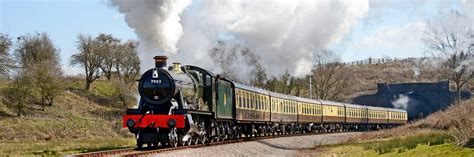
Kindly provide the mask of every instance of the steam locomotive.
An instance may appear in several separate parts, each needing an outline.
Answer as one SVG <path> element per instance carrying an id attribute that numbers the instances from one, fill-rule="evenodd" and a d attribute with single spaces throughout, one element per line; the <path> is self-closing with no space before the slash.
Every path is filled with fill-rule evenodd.
<path id="1" fill-rule="evenodd" d="M 407 112 L 403 110 L 387 108 L 373 107 L 322 100 L 318 100 L 298 97 L 273 92 L 232 81 L 199 67 L 190 65 L 181 66 L 178 62 L 167 68 L 167 56 L 154 56 L 155 67 L 146 71 L 139 80 L 138 90 L 140 95 L 140 101 L 137 109 L 127 109 L 126 113 L 123 118 L 123 127 L 129 129 L 135 136 L 139 150 L 145 143 L 148 147 L 157 146 L 167 146 L 176 147 L 182 145 L 189 145 L 237 138 L 315 132 L 362 131 L 393 127 L 407 123 Z"/>

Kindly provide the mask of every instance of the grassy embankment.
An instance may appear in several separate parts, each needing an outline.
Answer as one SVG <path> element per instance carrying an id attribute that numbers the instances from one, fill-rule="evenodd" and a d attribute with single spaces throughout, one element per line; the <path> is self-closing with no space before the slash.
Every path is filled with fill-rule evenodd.
<path id="1" fill-rule="evenodd" d="M 90 91 L 83 91 L 83 80 L 71 79 L 65 85 L 66 89 L 61 96 L 57 98 L 53 106 L 47 106 L 43 112 L 41 105 L 31 100 L 25 106 L 23 116 L 16 116 L 17 110 L 16 106 L 10 102 L 7 96 L 7 91 L 9 86 L 9 82 L 0 82 L 0 155 L 11 154 L 9 155 L 46 154 L 67 154 L 114 148 L 132 147 L 134 144 L 133 138 L 126 129 L 122 129 L 121 124 L 121 117 L 123 114 L 123 105 L 113 99 L 115 89 L 113 84 L 108 81 L 103 80 L 99 80 L 93 83 Z"/>
<path id="2" fill-rule="evenodd" d="M 301 155 L 306 155 L 308 154 L 326 156 L 416 156 L 459 156 L 474 157 L 474 115 L 474 99 L 451 106 L 445 110 L 434 113 L 426 118 L 407 125 L 392 129 L 373 132 L 368 132 L 352 138 L 347 141 L 348 144 L 335 145 L 331 146 L 317 146 L 311 150 L 305 150 L 300 152 Z"/>

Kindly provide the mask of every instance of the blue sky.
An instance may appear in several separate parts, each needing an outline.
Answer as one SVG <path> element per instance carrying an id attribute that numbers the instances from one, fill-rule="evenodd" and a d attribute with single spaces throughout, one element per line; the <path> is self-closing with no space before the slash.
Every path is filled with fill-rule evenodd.
<path id="1" fill-rule="evenodd" d="M 39 32 L 45 32 L 49 34 L 55 45 L 61 49 L 61 54 L 62 64 L 69 70 L 73 71 L 78 69 L 72 68 L 68 69 L 69 62 L 69 58 L 75 51 L 75 43 L 78 33 L 89 34 L 94 36 L 100 33 L 108 33 L 124 40 L 137 38 L 134 32 L 125 22 L 122 15 L 114 8 L 108 6 L 107 1 L 101 0 L 0 0 L 0 32 L 8 34 L 13 39 L 23 34 Z M 410 1 L 380 1 L 385 3 L 376 3 L 371 6 L 366 16 L 354 27 L 348 32 L 340 42 L 329 47 L 341 55 L 342 61 L 351 61 L 363 59 L 370 57 L 419 57 L 424 55 L 424 50 L 419 40 L 422 34 L 422 30 L 426 25 L 426 21 L 436 15 L 440 10 L 451 9 L 460 9 L 458 0 L 448 1 L 449 0 L 432 1 Z"/>
<path id="2" fill-rule="evenodd" d="M 136 39 L 136 36 L 131 28 L 129 28 L 123 19 L 123 16 L 114 9 L 108 6 L 105 1 L 95 0 L 0 0 L 0 32 L 8 34 L 14 42 L 18 36 L 29 33 L 44 32 L 48 33 L 55 45 L 61 49 L 61 57 L 63 65 L 69 65 L 69 57 L 76 52 L 75 43 L 78 33 L 89 34 L 94 36 L 100 33 L 109 33 L 121 39 Z"/>

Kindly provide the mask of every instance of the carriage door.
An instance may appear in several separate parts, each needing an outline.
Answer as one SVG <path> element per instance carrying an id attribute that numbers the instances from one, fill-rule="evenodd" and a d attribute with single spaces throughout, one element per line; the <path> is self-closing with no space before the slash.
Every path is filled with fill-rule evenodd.
<path id="1" fill-rule="evenodd" d="M 232 119 L 233 117 L 233 110 L 234 106 L 233 101 L 233 96 L 234 94 L 232 88 L 232 84 L 229 82 L 224 80 L 220 80 L 220 78 L 217 82 L 217 109 L 216 113 L 218 118 L 223 118 Z"/>

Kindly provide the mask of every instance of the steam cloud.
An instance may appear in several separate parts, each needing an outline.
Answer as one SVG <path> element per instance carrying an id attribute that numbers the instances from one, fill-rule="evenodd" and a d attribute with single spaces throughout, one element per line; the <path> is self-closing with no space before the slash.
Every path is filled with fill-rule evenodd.
<path id="1" fill-rule="evenodd" d="M 397 99 L 396 98 L 393 102 L 392 100 L 392 105 L 396 108 L 400 109 L 404 109 L 406 110 L 409 104 L 410 100 L 410 99 L 407 95 L 401 94 L 400 94 Z"/>
<path id="2" fill-rule="evenodd" d="M 147 69 L 153 64 L 145 61 L 158 54 L 167 55 L 172 59 L 187 64 L 194 64 L 215 71 L 224 71 L 222 67 L 215 66 L 220 64 L 211 59 L 211 51 L 219 40 L 249 49 L 249 53 L 258 58 L 259 65 L 270 75 L 281 75 L 285 70 L 300 77 L 311 71 L 313 54 L 321 49 L 325 49 L 339 42 L 359 20 L 365 16 L 369 8 L 369 1 L 330 1 L 326 2 L 302 0 L 282 1 L 265 0 L 255 1 L 250 0 L 234 1 L 204 0 L 191 4 L 190 0 L 138 0 L 134 1 L 122 0 L 111 0 L 111 5 L 118 8 L 121 13 L 125 14 L 125 20 L 135 31 L 142 43 L 139 49 L 143 65 Z M 245 68 L 247 63 L 236 61 L 228 63 L 230 67 L 238 67 Z M 248 72 L 247 77 L 253 70 L 243 70 Z M 242 55 L 242 53 L 237 53 L 233 55 Z M 244 56 L 235 58 L 249 58 Z"/>
<path id="3" fill-rule="evenodd" d="M 130 28 L 134 28 L 135 32 L 143 42 L 140 42 L 144 45 L 145 49 L 151 49 L 158 48 L 157 50 L 165 51 L 172 53 L 176 53 L 177 51 L 176 45 L 183 32 L 180 22 L 181 19 L 180 14 L 191 4 L 191 0 L 139 0 L 135 1 L 125 0 L 111 0 L 111 5 L 116 6 L 121 13 L 125 14 L 125 20 Z"/>

